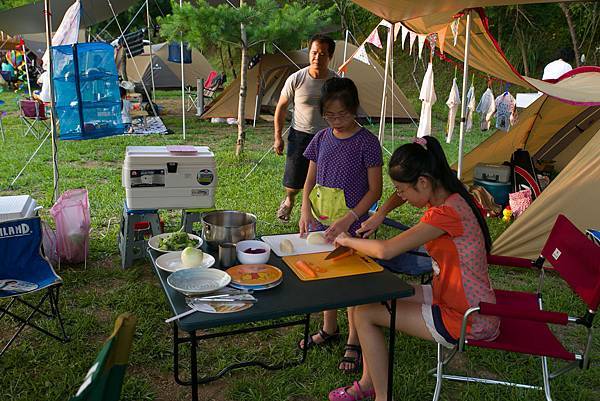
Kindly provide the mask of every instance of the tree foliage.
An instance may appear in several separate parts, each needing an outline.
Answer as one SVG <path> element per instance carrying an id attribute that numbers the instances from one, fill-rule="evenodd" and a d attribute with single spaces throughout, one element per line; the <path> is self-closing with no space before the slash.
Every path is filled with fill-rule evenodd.
<path id="1" fill-rule="evenodd" d="M 209 6 L 204 0 L 200 0 L 196 4 L 184 3 L 183 7 L 173 4 L 173 14 L 164 18 L 159 19 L 161 26 L 161 34 L 171 40 L 179 40 L 182 32 L 185 41 L 200 49 L 207 49 L 215 46 L 222 47 L 228 44 L 250 47 L 259 44 L 266 43 L 267 48 L 273 52 L 272 41 L 282 48 L 293 48 L 322 27 L 330 23 L 331 8 L 323 10 L 315 4 L 303 5 L 296 2 L 280 5 L 273 0 L 259 0 L 253 5 L 244 4 L 240 7 L 233 7 L 228 4 L 221 4 L 217 6 Z M 243 44 L 241 40 L 239 27 L 242 22 L 245 26 L 247 34 L 247 43 Z"/>

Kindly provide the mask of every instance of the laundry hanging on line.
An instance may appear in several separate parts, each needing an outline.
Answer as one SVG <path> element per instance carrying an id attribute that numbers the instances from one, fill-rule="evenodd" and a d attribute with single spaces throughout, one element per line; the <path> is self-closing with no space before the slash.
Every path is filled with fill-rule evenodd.
<path id="1" fill-rule="evenodd" d="M 128 48 L 126 51 L 127 58 L 131 58 L 139 55 L 143 53 L 143 47 L 144 29 L 140 29 L 140 30 L 122 35 L 118 40 L 119 45 L 124 46 L 126 50 Z"/>
<path id="2" fill-rule="evenodd" d="M 509 131 L 511 126 L 515 124 L 517 119 L 516 101 L 514 97 L 506 90 L 504 93 L 500 95 L 495 99 L 496 115 L 496 128 L 505 131 Z"/>
<path id="3" fill-rule="evenodd" d="M 452 86 L 446 104 L 449 108 L 448 115 L 448 120 L 446 128 L 446 142 L 450 144 L 452 137 L 455 126 L 455 120 L 458 109 L 461 103 L 461 100 L 456 78 L 454 78 Z"/>
<path id="4" fill-rule="evenodd" d="M 495 101 L 494 95 L 490 87 L 484 93 L 481 98 L 476 110 L 480 115 L 480 127 L 482 131 L 486 131 L 490 128 L 491 120 L 496 110 Z"/>
<path id="5" fill-rule="evenodd" d="M 434 87 L 434 79 L 432 63 L 430 62 L 428 65 L 423 81 L 419 98 L 422 102 L 422 104 L 419 125 L 417 133 L 417 137 L 423 137 L 431 134 L 431 122 L 432 106 L 436 103 L 437 99 Z"/>

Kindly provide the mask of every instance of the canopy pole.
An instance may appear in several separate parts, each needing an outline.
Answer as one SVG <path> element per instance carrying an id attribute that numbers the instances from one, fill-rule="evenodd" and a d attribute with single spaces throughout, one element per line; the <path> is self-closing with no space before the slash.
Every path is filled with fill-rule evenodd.
<path id="1" fill-rule="evenodd" d="M 182 114 L 182 119 L 183 139 L 186 140 L 186 121 L 185 89 L 184 67 L 184 63 L 183 32 L 181 32 L 180 52 L 181 74 L 181 92 Z M 182 8 L 183 0 L 180 0 L 180 8 Z"/>
<path id="2" fill-rule="evenodd" d="M 471 10 L 468 10 L 467 15 L 465 34 L 465 43 L 464 56 L 463 75 L 461 101 L 461 110 L 460 129 L 459 138 L 458 161 L 458 168 L 457 175 L 460 180 L 462 177 L 462 171 L 464 134 L 466 123 L 466 114 L 467 104 L 466 100 L 468 73 L 469 51 L 470 44 L 471 24 Z"/>
<path id="3" fill-rule="evenodd" d="M 45 19 L 46 41 L 49 67 L 48 71 L 49 77 L 50 101 L 51 125 L 51 138 L 52 152 L 53 174 L 53 201 L 56 202 L 58 198 L 59 188 L 59 177 L 57 153 L 57 134 L 55 110 L 55 97 L 53 79 L 53 63 L 51 50 L 52 42 L 52 28 L 51 15 L 50 0 L 44 0 L 44 15 Z"/>
<path id="4" fill-rule="evenodd" d="M 345 34 L 344 46 L 343 61 L 345 63 L 347 59 L 347 46 L 349 38 L 349 31 L 350 30 L 346 29 Z M 345 73 L 343 70 L 340 76 L 345 77 Z"/>
<path id="5" fill-rule="evenodd" d="M 378 135 L 380 143 L 383 145 L 384 137 L 385 119 L 386 105 L 386 95 L 390 60 L 391 56 L 391 52 L 393 44 L 393 26 L 391 23 L 388 30 L 386 49 L 386 56 L 384 74 L 384 81 L 382 94 L 381 109 L 380 118 L 379 133 Z"/>
<path id="6" fill-rule="evenodd" d="M 152 101 L 156 103 L 155 92 L 155 83 L 153 69 L 153 57 L 152 40 L 150 26 L 149 0 L 146 0 L 146 10 L 147 24 L 149 44 L 150 61 L 151 73 L 152 95 Z"/>
<path id="7" fill-rule="evenodd" d="M 23 42 L 22 48 L 24 56 L 24 60 L 25 68 L 27 82 L 29 97 L 30 100 L 32 97 L 32 92 L 31 87 L 30 78 L 28 70 L 27 55 L 27 51 L 25 45 L 25 43 L 21 37 L 21 41 Z"/>

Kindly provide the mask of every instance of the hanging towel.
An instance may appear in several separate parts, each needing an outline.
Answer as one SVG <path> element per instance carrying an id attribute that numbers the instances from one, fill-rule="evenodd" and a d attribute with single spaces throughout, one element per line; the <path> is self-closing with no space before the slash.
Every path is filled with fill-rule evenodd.
<path id="1" fill-rule="evenodd" d="M 470 132 L 472 130 L 473 114 L 476 108 L 475 91 L 474 87 L 475 86 L 471 85 L 467 94 L 467 106 L 466 127 L 466 132 Z"/>
<path id="2" fill-rule="evenodd" d="M 434 78 L 433 74 L 432 63 L 429 63 L 423 81 L 419 98 L 422 102 L 419 126 L 417 132 L 417 136 L 420 137 L 426 136 L 431 134 L 431 116 L 432 106 L 436 101 L 437 99 L 434 87 Z"/>
<path id="3" fill-rule="evenodd" d="M 496 114 L 496 128 L 505 131 L 509 131 L 511 126 L 516 122 L 516 102 L 514 97 L 507 91 L 495 98 Z"/>
<path id="4" fill-rule="evenodd" d="M 476 109 L 476 110 L 480 115 L 480 127 L 482 131 L 486 131 L 489 129 L 491 120 L 496 110 L 494 96 L 490 87 L 484 93 Z"/>
<path id="5" fill-rule="evenodd" d="M 457 83 L 457 79 L 454 78 L 451 90 L 448 97 L 446 104 L 449 108 L 448 115 L 448 120 L 446 130 L 446 142 L 450 144 L 455 125 L 455 120 L 457 112 L 461 103 L 460 95 L 459 90 Z"/>
<path id="6" fill-rule="evenodd" d="M 125 41 L 130 49 L 126 50 L 127 58 L 131 58 L 143 53 L 143 43 L 144 31 L 145 30 L 141 29 L 137 31 L 125 34 L 119 38 L 119 44 L 127 49 L 127 46 L 125 46 Z"/>

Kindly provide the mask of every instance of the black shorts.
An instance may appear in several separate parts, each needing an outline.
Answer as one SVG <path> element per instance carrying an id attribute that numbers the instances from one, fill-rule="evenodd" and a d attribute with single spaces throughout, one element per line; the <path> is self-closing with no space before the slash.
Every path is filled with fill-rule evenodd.
<path id="1" fill-rule="evenodd" d="M 310 161 L 305 158 L 303 154 L 315 134 L 310 134 L 296 130 L 290 127 L 288 138 L 287 150 L 287 154 L 283 179 L 283 186 L 287 188 L 296 189 L 302 189 L 304 185 L 306 178 Z"/>

